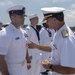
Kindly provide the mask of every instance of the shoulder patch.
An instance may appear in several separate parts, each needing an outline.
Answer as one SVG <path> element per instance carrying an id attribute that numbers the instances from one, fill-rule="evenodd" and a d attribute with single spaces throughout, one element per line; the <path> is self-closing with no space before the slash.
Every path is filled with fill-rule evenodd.
<path id="1" fill-rule="evenodd" d="M 63 38 L 65 38 L 69 36 L 68 31 L 66 30 L 62 30 L 61 33 Z"/>

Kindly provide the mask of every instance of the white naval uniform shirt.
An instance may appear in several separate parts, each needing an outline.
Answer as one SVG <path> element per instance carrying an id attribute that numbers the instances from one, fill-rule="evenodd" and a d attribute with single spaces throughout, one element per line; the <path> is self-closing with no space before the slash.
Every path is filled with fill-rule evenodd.
<path id="1" fill-rule="evenodd" d="M 51 30 L 50 28 L 51 34 L 52 36 L 50 37 L 49 38 L 49 34 L 47 30 L 43 27 L 42 28 L 40 31 L 40 44 L 45 45 L 49 45 L 50 46 L 51 41 L 52 43 L 53 36 L 54 35 L 55 31 L 53 29 Z M 42 51 L 41 61 L 45 60 L 49 60 L 50 62 L 51 56 L 51 52 L 46 52 Z M 42 65 L 41 63 L 41 72 L 47 71 L 46 70 Z"/>
<path id="2" fill-rule="evenodd" d="M 66 25 L 63 25 L 56 33 L 54 36 L 53 45 L 53 49 L 52 60 L 52 64 L 57 65 L 59 65 L 69 67 L 75 68 L 75 38 L 73 33 L 70 28 Z M 63 30 L 67 30 L 67 31 L 69 35 L 69 36 L 64 38 L 62 35 L 61 31 Z M 67 74 L 62 74 L 54 73 L 51 75 L 67 75 Z M 72 75 L 73 74 L 69 74 L 68 75 Z M 74 73 L 73 75 L 75 75 Z"/>
<path id="3" fill-rule="evenodd" d="M 28 75 L 39 75 L 40 71 L 41 58 L 40 54 L 40 50 L 36 49 L 28 49 L 29 55 L 33 57 L 32 58 L 31 63 L 32 61 L 31 66 L 32 66 L 30 70 L 28 70 Z M 38 44 L 39 43 L 38 38 L 36 32 L 31 26 L 30 24 L 26 29 L 26 33 L 28 34 L 28 40 L 30 40 Z"/>
<path id="4" fill-rule="evenodd" d="M 10 24 L 10 25 L 3 29 L 0 33 L 0 53 L 1 55 L 5 55 L 5 59 L 8 65 L 11 64 L 19 64 L 25 60 L 26 54 L 26 43 L 25 36 L 22 34 L 24 34 L 22 30 L 23 29 L 16 29 L 14 25 Z"/>

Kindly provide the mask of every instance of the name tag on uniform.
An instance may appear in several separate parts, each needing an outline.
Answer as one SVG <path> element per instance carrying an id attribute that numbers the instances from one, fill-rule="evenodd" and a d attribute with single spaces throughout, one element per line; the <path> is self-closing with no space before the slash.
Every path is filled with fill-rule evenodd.
<path id="1" fill-rule="evenodd" d="M 19 40 L 20 38 L 21 37 L 16 37 L 15 40 Z"/>

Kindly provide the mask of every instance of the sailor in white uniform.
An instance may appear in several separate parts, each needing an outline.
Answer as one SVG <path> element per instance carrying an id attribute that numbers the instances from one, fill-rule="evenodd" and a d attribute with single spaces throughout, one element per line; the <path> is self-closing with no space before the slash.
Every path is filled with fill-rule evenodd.
<path id="1" fill-rule="evenodd" d="M 54 29 L 49 29 L 49 27 L 46 23 L 46 21 L 47 20 L 43 21 L 43 26 L 41 30 L 40 31 L 40 44 L 45 45 L 49 45 L 49 47 L 51 42 L 52 42 L 55 31 Z M 51 52 L 46 52 L 42 51 L 41 61 L 45 60 L 49 60 L 50 62 L 51 56 Z M 42 65 L 41 63 L 41 73 L 44 74 L 46 73 L 46 70 Z"/>
<path id="2" fill-rule="evenodd" d="M 24 31 L 21 27 L 21 25 L 25 24 L 24 23 L 25 9 L 25 7 L 21 5 L 17 5 L 15 6 L 14 6 L 8 9 L 7 11 L 9 14 L 11 21 L 11 23 L 5 28 L 0 32 L 0 69 L 3 75 L 27 75 L 26 71 L 27 72 L 26 58 L 25 60 L 26 56 L 26 39 L 24 35 L 25 34 Z"/>
<path id="3" fill-rule="evenodd" d="M 40 73 L 40 67 L 41 61 L 40 50 L 38 49 L 29 49 L 28 51 L 30 56 L 32 57 L 31 63 L 31 67 L 27 72 L 28 75 L 39 75 Z M 29 17 L 29 19 L 31 24 L 26 28 L 26 32 L 28 35 L 28 36 L 29 41 L 34 41 L 35 43 L 39 44 L 40 39 L 39 34 L 40 33 L 36 30 L 36 26 L 38 23 L 38 18 L 37 14 L 31 14 Z"/>

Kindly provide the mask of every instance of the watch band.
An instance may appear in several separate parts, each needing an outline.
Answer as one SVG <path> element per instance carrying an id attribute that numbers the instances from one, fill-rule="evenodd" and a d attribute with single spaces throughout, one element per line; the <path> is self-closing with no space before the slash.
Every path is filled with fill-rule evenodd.
<path id="1" fill-rule="evenodd" d="M 53 65 L 51 63 L 49 67 L 50 71 L 54 71 Z"/>

